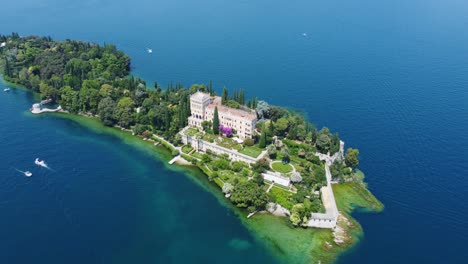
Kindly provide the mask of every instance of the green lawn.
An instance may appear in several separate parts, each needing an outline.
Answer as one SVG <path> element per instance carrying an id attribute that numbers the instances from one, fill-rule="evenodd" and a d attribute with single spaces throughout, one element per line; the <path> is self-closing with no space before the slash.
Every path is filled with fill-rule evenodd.
<path id="1" fill-rule="evenodd" d="M 186 130 L 186 134 L 190 136 L 194 136 L 197 132 L 198 134 L 198 130 L 194 128 L 189 128 Z"/>
<path id="2" fill-rule="evenodd" d="M 240 144 L 232 140 L 233 139 L 223 137 L 223 139 L 222 141 L 217 143 L 218 145 L 229 149 L 233 149 L 237 150 L 241 148 Z"/>
<path id="3" fill-rule="evenodd" d="M 294 204 L 293 200 L 292 202 L 291 199 L 292 193 L 284 190 L 275 186 L 269 191 L 270 199 L 271 199 L 278 203 L 289 210 L 291 210 Z"/>
<path id="4" fill-rule="evenodd" d="M 263 150 L 258 147 L 254 146 L 243 146 L 245 147 L 241 150 L 239 152 L 243 154 L 247 155 L 251 157 L 256 158 L 260 155 L 262 151 Z"/>
<path id="5" fill-rule="evenodd" d="M 292 165 L 288 164 L 285 164 L 281 162 L 274 162 L 276 163 L 272 163 L 272 169 L 278 172 L 283 173 L 288 173 L 293 171 L 293 169 Z"/>
<path id="6" fill-rule="evenodd" d="M 212 135 L 207 133 L 205 134 L 204 134 L 202 139 L 209 142 L 213 143 L 217 138 L 219 136 Z"/>
<path id="7" fill-rule="evenodd" d="M 218 186 L 222 188 L 224 184 L 224 182 L 218 177 L 214 179 L 215 182 Z"/>
<path id="8" fill-rule="evenodd" d="M 189 145 L 184 145 L 182 148 L 182 152 L 186 153 L 186 154 L 193 150 L 193 147 Z"/>
<path id="9" fill-rule="evenodd" d="M 196 151 L 191 154 L 191 155 L 199 159 L 202 159 L 202 154 L 200 154 L 200 153 Z"/>

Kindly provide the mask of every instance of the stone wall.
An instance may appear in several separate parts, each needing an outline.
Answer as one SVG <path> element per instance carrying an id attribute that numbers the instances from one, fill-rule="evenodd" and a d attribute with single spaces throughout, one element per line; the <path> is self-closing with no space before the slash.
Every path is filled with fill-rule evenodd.
<path id="1" fill-rule="evenodd" d="M 182 142 L 185 144 L 191 145 L 194 149 L 198 151 L 205 152 L 208 150 L 217 155 L 227 154 L 231 160 L 236 161 L 242 161 L 250 164 L 256 162 L 263 157 L 267 153 L 264 151 L 256 158 L 251 157 L 247 155 L 240 153 L 235 150 L 225 148 L 220 146 L 215 143 L 211 143 L 194 137 L 189 135 L 183 134 L 182 137 Z"/>
<path id="2" fill-rule="evenodd" d="M 286 187 L 289 187 L 290 183 L 290 179 L 287 177 L 282 176 L 278 173 L 269 172 L 265 173 L 262 173 L 262 176 L 265 180 L 279 184 Z"/>

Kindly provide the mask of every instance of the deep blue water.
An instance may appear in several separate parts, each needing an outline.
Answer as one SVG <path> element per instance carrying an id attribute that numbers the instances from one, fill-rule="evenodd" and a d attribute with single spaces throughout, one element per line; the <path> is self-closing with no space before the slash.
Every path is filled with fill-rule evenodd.
<path id="1" fill-rule="evenodd" d="M 362 243 L 340 259 L 340 263 L 465 263 L 468 256 L 465 246 L 468 241 L 468 205 L 465 201 L 468 185 L 468 159 L 465 152 L 468 147 L 468 33 L 468 3 L 462 0 L 328 1 L 225 1 L 205 0 L 193 1 L 41 0 L 3 2 L 0 12 L 0 33 L 16 31 L 22 35 L 35 34 L 116 44 L 132 56 L 134 72 L 150 82 L 181 81 L 185 84 L 213 82 L 219 91 L 224 85 L 232 89 L 241 87 L 273 104 L 283 105 L 306 111 L 312 122 L 339 132 L 348 145 L 361 150 L 361 168 L 366 174 L 370 189 L 386 206 L 385 212 L 375 215 L 355 214 L 365 231 Z M 30 95 L 19 92 L 0 95 L 1 145 L 0 157 L 5 165 L 0 170 L 2 178 L 0 230 L 2 239 L 0 243 L 0 260 L 14 256 L 18 263 L 30 262 L 39 257 L 53 264 L 82 255 L 90 262 L 115 260 L 125 263 L 125 257 L 141 256 L 141 261 L 177 261 L 181 259 L 196 263 L 197 257 L 211 258 L 211 262 L 247 261 L 268 262 L 268 257 L 261 246 L 255 244 L 237 220 L 209 194 L 203 191 L 179 173 L 164 170 L 162 164 L 111 137 L 94 134 L 71 122 L 51 117 L 32 117 L 23 112 L 31 101 Z M 36 170 L 32 179 L 22 178 L 8 167 L 29 165 L 38 153 L 49 159 L 57 173 Z M 190 203 L 206 204 L 210 218 L 191 211 L 188 223 L 180 212 L 188 209 L 175 200 L 184 195 Z M 150 222 L 158 223 L 162 212 L 151 214 L 146 211 L 178 207 L 171 215 L 177 224 L 147 230 Z M 254 243 L 247 254 L 225 246 L 234 236 Z M 196 242 L 193 233 L 171 242 L 171 236 L 180 224 L 204 239 Z M 185 246 L 214 247 L 213 256 L 196 256 L 196 250 L 179 251 Z M 153 247 L 168 248 L 155 254 Z M 152 47 L 153 54 L 146 54 L 146 47 Z M 165 200 L 157 200 L 161 191 Z"/>

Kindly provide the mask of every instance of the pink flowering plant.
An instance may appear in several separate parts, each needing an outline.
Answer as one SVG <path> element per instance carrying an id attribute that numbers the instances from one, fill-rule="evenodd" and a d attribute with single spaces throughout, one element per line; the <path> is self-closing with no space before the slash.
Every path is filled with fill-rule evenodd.
<path id="1" fill-rule="evenodd" d="M 232 130 L 231 128 L 226 126 L 220 125 L 219 128 L 219 132 L 227 137 L 233 136 L 232 135 Z"/>

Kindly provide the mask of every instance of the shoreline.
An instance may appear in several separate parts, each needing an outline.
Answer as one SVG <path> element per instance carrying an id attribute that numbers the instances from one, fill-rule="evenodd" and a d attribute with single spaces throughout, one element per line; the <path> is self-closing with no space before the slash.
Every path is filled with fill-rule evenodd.
<path id="1" fill-rule="evenodd" d="M 337 228 L 333 229 L 307 228 L 307 229 L 291 227 L 286 216 L 277 216 L 266 212 L 258 213 L 253 218 L 247 218 L 247 211 L 236 207 L 225 198 L 220 188 L 214 181 L 210 182 L 205 172 L 197 166 L 185 160 L 180 159 L 173 165 L 169 165 L 168 161 L 172 159 L 171 150 L 164 144 L 155 145 L 154 140 L 146 140 L 140 136 L 133 135 L 131 130 L 114 127 L 106 127 L 95 117 L 91 117 L 85 114 L 76 115 L 64 112 L 57 112 L 52 114 L 80 124 L 96 132 L 105 132 L 112 136 L 116 136 L 125 141 L 132 141 L 131 144 L 140 149 L 150 151 L 155 158 L 162 162 L 164 167 L 182 173 L 201 187 L 216 196 L 220 204 L 232 210 L 257 241 L 264 245 L 267 251 L 281 262 L 292 263 L 333 263 L 343 254 L 351 250 L 357 245 L 364 235 L 362 227 L 352 216 L 359 209 L 366 209 L 359 213 L 376 213 L 383 210 L 383 206 L 370 192 L 364 185 L 355 183 L 333 184 L 332 187 L 334 192 L 338 191 L 335 195 L 340 216 L 338 222 Z M 336 233 L 341 237 L 336 240 Z"/>
<path id="2" fill-rule="evenodd" d="M 298 211 L 294 212 L 294 222 L 288 217 L 280 217 L 261 212 L 251 218 L 247 217 L 248 212 L 256 212 L 261 209 L 257 202 L 277 202 L 278 197 L 274 194 L 272 198 L 256 196 L 256 203 L 252 203 L 252 198 L 246 196 L 248 204 L 234 203 L 225 197 L 220 187 L 226 182 L 236 185 L 236 181 L 228 182 L 228 176 L 224 175 L 223 181 L 209 168 L 207 162 L 193 164 L 202 158 L 186 155 L 175 138 L 187 125 L 186 118 L 190 124 L 190 109 L 188 105 L 192 98 L 189 88 L 177 84 L 174 89 L 172 85 L 163 93 L 165 100 L 160 99 L 158 95 L 161 91 L 148 91 L 146 82 L 137 78 L 125 79 L 121 72 L 130 73 L 130 58 L 121 51 L 102 49 L 101 53 L 116 56 L 121 59 L 109 73 L 121 77 L 122 83 L 116 84 L 115 90 L 108 82 L 106 87 L 101 86 L 99 96 L 82 95 L 73 90 L 71 86 L 78 90 L 82 88 L 81 83 L 55 88 L 48 84 L 50 80 L 45 77 L 38 90 L 27 77 L 25 82 L 11 73 L 7 59 L 5 59 L 7 76 L 18 83 L 27 83 L 37 90 L 26 89 L 36 96 L 39 89 L 48 101 L 62 98 L 61 105 L 70 112 L 60 109 L 41 109 L 41 104 L 35 104 L 31 110 L 32 115 L 56 111 L 57 116 L 71 120 L 98 133 L 105 133 L 119 138 L 123 143 L 134 146 L 163 162 L 163 168 L 183 173 L 204 189 L 213 194 L 223 206 L 227 207 L 238 216 L 240 221 L 265 248 L 282 263 L 332 263 L 344 252 L 355 246 L 363 235 L 362 229 L 357 221 L 350 216 L 356 205 L 369 211 L 378 211 L 384 208 L 367 189 L 365 184 L 343 185 L 340 193 L 335 195 L 339 204 L 333 208 L 333 229 L 303 228 L 299 227 L 302 217 Z M 320 146 L 321 152 L 336 153 L 341 143 L 337 133 L 332 134 L 328 128 L 312 131 L 313 125 L 309 121 L 300 118 L 289 121 L 289 110 L 277 106 L 280 115 L 269 123 L 270 132 L 266 131 L 265 123 L 263 123 L 259 146 L 266 147 L 267 134 L 280 137 L 280 147 L 274 145 L 276 154 L 290 161 L 288 146 L 294 149 L 301 148 L 303 159 L 305 152 L 317 156 L 317 150 L 313 138 L 322 135 L 327 139 Z M 138 106 L 136 113 L 144 103 L 131 98 L 137 95 L 136 91 L 142 91 L 140 99 L 147 97 L 149 104 L 163 101 L 162 108 L 152 109 L 161 115 L 157 121 L 139 123 L 131 117 L 134 112 L 133 107 Z M 308 163 L 296 162 L 295 166 L 306 171 L 310 181 L 300 188 L 311 188 L 313 183 L 323 184 L 324 180 L 311 173 L 321 172 L 320 164 L 313 164 L 313 158 L 306 158 Z M 292 198 L 292 195 L 279 192 L 279 198 L 288 209 L 294 209 L 291 201 L 298 205 L 297 210 L 306 202 L 311 203 L 311 199 L 323 200 L 318 197 Z M 239 94 L 229 97 L 226 87 L 223 92 L 230 103 L 245 105 L 252 109 L 257 108 L 258 98 L 252 98 L 252 102 L 239 99 Z M 87 85 L 99 89 L 100 82 L 96 78 L 86 79 L 82 75 L 77 77 L 79 81 L 89 81 Z M 276 122 L 280 124 L 292 122 L 294 128 L 274 129 Z M 330 172 L 326 169 L 326 182 L 333 195 Z M 82 54 L 89 53 L 89 47 L 78 41 Z M 306 132 L 299 134 L 304 136 L 308 132 L 309 140 L 298 136 L 298 125 Z M 261 190 L 260 184 L 250 182 L 254 189 Z M 254 175 L 253 170 L 246 169 L 247 175 Z M 67 43 L 51 42 L 58 47 Z M 204 89 L 213 93 L 211 84 Z M 265 170 L 265 166 L 259 162 L 259 168 Z M 239 185 L 240 189 L 247 189 L 246 185 Z M 283 139 L 291 132 L 291 138 Z M 236 207 L 247 207 L 251 203 L 247 210 Z M 323 212 L 319 207 L 314 212 Z M 317 222 L 323 221 L 322 217 L 318 217 Z M 326 162 L 332 158 L 327 154 Z M 313 210 L 310 203 L 307 210 Z M 339 216 L 339 226 L 335 227 Z M 300 158 L 297 152 L 293 157 Z M 42 45 L 44 50 L 50 46 Z M 305 215 L 302 221 L 308 221 Z M 20 70 L 13 67 L 13 72 Z M 12 87 L 21 86 L 13 83 Z M 111 97 L 113 91 L 118 93 Z M 77 101 L 79 97 L 85 101 Z M 176 166 L 168 166 L 175 162 Z M 149 116 L 143 114 L 141 118 Z M 234 157 L 239 158 L 237 152 Z M 228 155 L 233 155 L 231 150 Z"/>
<path id="3" fill-rule="evenodd" d="M 366 193 L 378 201 L 367 189 L 364 183 L 335 195 L 337 206 L 341 216 L 339 223 L 339 233 L 344 239 L 338 239 L 339 244 L 335 242 L 335 230 L 329 229 L 310 228 L 306 229 L 292 227 L 287 218 L 266 213 L 258 213 L 252 218 L 247 218 L 247 211 L 237 207 L 227 200 L 218 185 L 213 181 L 209 181 L 207 174 L 202 168 L 183 159 L 183 152 L 159 136 L 146 139 L 140 136 L 133 135 L 132 130 L 122 128 L 117 126 L 109 127 L 103 125 L 97 116 L 91 116 L 86 113 L 73 114 L 63 111 L 57 111 L 54 115 L 76 122 L 90 129 L 94 132 L 105 133 L 119 138 L 125 143 L 131 144 L 143 151 L 147 152 L 158 160 L 162 161 L 165 168 L 182 173 L 199 186 L 213 194 L 218 200 L 220 204 L 232 210 L 237 216 L 241 222 L 250 232 L 255 239 L 262 244 L 269 253 L 274 256 L 282 263 L 334 263 L 338 257 L 356 246 L 363 236 L 362 226 L 350 215 L 358 208 L 368 208 L 367 212 L 379 212 L 379 206 L 374 206 L 370 203 L 364 204 L 359 202 L 366 198 L 360 197 Z M 174 148 L 181 154 L 181 159 L 177 159 L 176 166 L 170 166 L 166 163 L 174 157 Z M 20 85 L 8 82 L 0 76 L 9 86 L 22 89 Z M 23 89 L 31 92 L 35 96 L 39 94 L 29 89 Z M 350 198 L 348 192 L 357 192 Z"/>

